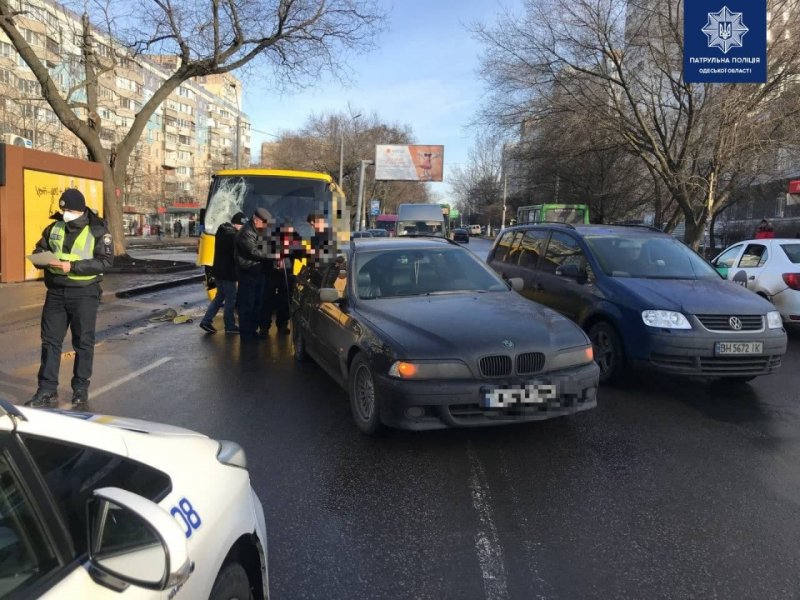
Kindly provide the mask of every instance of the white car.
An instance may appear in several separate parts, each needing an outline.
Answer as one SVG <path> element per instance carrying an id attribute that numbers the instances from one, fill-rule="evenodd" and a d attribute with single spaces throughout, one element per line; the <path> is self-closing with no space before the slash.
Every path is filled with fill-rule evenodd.
<path id="1" fill-rule="evenodd" d="M 727 279 L 738 283 L 766 298 L 773 303 L 786 323 L 800 323 L 800 239 L 774 238 L 772 239 L 754 239 L 742 241 L 727 248 L 712 261 L 713 266 Z"/>
<path id="2" fill-rule="evenodd" d="M 267 546 L 264 512 L 250 484 L 243 449 L 233 442 L 217 441 L 189 430 L 132 419 L 26 408 L 0 401 L 0 597 L 89 598 L 268 599 Z"/>

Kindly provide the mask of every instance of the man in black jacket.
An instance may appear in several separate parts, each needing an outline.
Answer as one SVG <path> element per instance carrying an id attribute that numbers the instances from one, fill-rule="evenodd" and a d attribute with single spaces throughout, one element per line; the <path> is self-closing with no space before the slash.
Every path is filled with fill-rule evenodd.
<path id="1" fill-rule="evenodd" d="M 39 407 L 58 404 L 57 393 L 62 347 L 67 327 L 72 331 L 72 344 L 75 356 L 71 385 L 73 390 L 72 406 L 84 405 L 88 400 L 88 390 L 92 373 L 97 310 L 102 292 L 100 286 L 103 272 L 113 265 L 113 246 L 111 236 L 102 220 L 86 207 L 84 195 L 78 189 L 66 189 L 59 199 L 60 212 L 53 215 L 54 222 L 44 229 L 42 236 L 36 245 L 34 253 L 49 251 L 57 258 L 45 267 L 44 278 L 47 291 L 41 319 L 41 333 L 42 347 L 37 392 L 25 405 Z"/>
<path id="2" fill-rule="evenodd" d="M 271 272 L 273 253 L 262 242 L 260 235 L 273 220 L 272 215 L 264 208 L 260 207 L 255 210 L 249 222 L 244 225 L 237 234 L 235 242 L 236 270 L 239 284 L 238 295 L 240 337 L 242 341 L 252 341 L 257 339 L 256 332 L 263 300 L 266 274 Z"/>
<path id="3" fill-rule="evenodd" d="M 200 323 L 200 327 L 205 331 L 212 334 L 217 332 L 212 322 L 220 308 L 224 305 L 224 327 L 227 334 L 238 333 L 240 329 L 236 327 L 234 311 L 236 300 L 236 279 L 235 241 L 237 232 L 242 228 L 245 218 L 244 213 L 238 212 L 232 218 L 230 223 L 224 223 L 218 227 L 215 236 L 214 262 L 211 271 L 216 284 L 216 294 Z"/>

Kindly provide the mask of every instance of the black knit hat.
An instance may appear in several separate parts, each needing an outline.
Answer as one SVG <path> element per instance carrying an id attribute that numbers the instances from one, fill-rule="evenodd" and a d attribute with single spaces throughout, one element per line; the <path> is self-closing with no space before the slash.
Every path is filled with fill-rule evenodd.
<path id="1" fill-rule="evenodd" d="M 246 218 L 243 212 L 238 212 L 232 216 L 230 223 L 234 225 L 242 225 L 246 222 Z"/>
<path id="2" fill-rule="evenodd" d="M 85 211 L 86 205 L 84 195 L 77 189 L 70 188 L 65 190 L 60 196 L 59 207 L 62 211 L 67 210 L 79 212 Z"/>

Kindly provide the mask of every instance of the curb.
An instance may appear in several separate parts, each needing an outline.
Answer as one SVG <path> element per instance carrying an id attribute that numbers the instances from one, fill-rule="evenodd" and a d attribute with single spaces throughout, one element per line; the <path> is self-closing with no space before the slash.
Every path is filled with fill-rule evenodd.
<path id="1" fill-rule="evenodd" d="M 115 291 L 110 291 L 102 294 L 119 298 L 127 298 L 148 293 L 195 283 L 205 282 L 205 274 L 192 275 L 193 276 L 169 280 L 143 286 Z"/>

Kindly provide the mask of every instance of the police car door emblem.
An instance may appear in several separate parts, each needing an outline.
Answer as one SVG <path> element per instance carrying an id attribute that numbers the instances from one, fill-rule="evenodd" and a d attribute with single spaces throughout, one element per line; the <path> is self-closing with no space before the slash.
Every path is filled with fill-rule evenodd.
<path id="1" fill-rule="evenodd" d="M 503 340 L 502 342 L 503 346 L 509 349 L 514 348 L 514 343 L 510 340 Z"/>
<path id="2" fill-rule="evenodd" d="M 708 23 L 701 29 L 708 39 L 708 47 L 718 47 L 725 55 L 732 48 L 743 47 L 743 37 L 749 30 L 742 21 L 742 13 L 733 13 L 725 5 L 718 13 L 708 13 Z"/>

